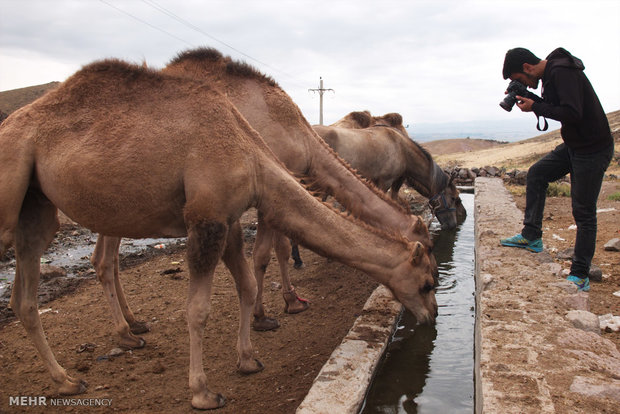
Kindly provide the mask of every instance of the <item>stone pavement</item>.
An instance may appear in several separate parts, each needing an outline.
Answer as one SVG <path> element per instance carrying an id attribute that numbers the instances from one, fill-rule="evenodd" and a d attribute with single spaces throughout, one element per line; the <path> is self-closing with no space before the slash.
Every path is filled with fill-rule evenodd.
<path id="1" fill-rule="evenodd" d="M 588 293 L 578 293 L 572 283 L 564 281 L 561 275 L 561 268 L 546 251 L 535 254 L 522 249 L 501 247 L 498 239 L 514 235 L 521 230 L 523 216 L 499 178 L 477 178 L 475 183 L 476 281 L 476 331 L 475 335 L 476 383 L 476 413 L 585 413 L 620 412 L 620 353 L 613 342 L 601 337 L 588 308 Z"/>

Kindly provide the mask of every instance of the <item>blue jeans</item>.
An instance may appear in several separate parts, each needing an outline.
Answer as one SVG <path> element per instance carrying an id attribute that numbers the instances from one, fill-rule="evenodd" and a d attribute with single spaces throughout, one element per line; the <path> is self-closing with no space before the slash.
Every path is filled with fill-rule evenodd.
<path id="1" fill-rule="evenodd" d="M 542 221 L 548 183 L 558 180 L 570 172 L 572 211 L 577 228 L 577 232 L 571 269 L 571 274 L 583 278 L 588 276 L 591 262 L 595 249 L 597 228 L 596 205 L 605 172 L 613 156 L 614 148 L 612 143 L 608 148 L 594 153 L 580 154 L 561 144 L 529 168 L 527 177 L 526 196 L 526 204 L 524 222 L 524 227 L 521 234 L 528 240 L 539 239 L 542 235 Z"/>

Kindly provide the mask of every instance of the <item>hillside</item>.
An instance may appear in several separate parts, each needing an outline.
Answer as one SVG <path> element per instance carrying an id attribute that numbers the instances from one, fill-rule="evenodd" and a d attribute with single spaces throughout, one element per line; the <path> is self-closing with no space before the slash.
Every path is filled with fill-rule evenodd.
<path id="1" fill-rule="evenodd" d="M 425 142 L 420 144 L 430 152 L 437 163 L 443 167 L 451 167 L 458 166 L 468 168 L 490 166 L 525 169 L 561 142 L 560 131 L 556 129 L 547 133 L 525 140 L 509 143 L 493 140 L 464 138 L 460 139 L 447 139 Z M 0 121 L 17 109 L 33 101 L 48 91 L 58 86 L 59 81 L 46 84 L 0 92 Z M 620 110 L 608 114 L 611 129 L 616 142 L 616 154 L 620 149 Z M 617 160 L 613 161 L 609 171 L 618 174 L 620 167 Z"/>
<path id="2" fill-rule="evenodd" d="M 5 91 L 0 92 L 0 111 L 8 116 L 13 112 L 21 107 L 30 103 L 38 98 L 50 90 L 58 86 L 61 82 L 50 82 L 50 83 Z"/>
<path id="3" fill-rule="evenodd" d="M 488 166 L 506 167 L 507 169 L 520 168 L 527 168 L 534 162 L 562 142 L 559 129 L 529 139 L 511 143 L 501 143 L 494 141 L 462 139 L 434 141 L 422 144 L 433 156 L 436 162 L 443 167 L 458 166 L 470 168 Z M 620 149 L 620 110 L 608 113 L 610 126 L 616 145 L 616 155 Z M 617 174 L 620 169 L 616 156 L 608 172 Z"/>

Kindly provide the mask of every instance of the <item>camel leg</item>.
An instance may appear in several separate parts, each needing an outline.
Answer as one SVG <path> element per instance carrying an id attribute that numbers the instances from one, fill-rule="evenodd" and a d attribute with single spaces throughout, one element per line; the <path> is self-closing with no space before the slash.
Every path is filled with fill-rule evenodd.
<path id="1" fill-rule="evenodd" d="M 291 249 L 291 255 L 294 261 L 294 267 L 295 269 L 299 269 L 303 267 L 303 262 L 300 256 L 298 243 L 291 241 L 292 248 Z"/>
<path id="2" fill-rule="evenodd" d="M 121 301 L 121 297 L 118 293 L 119 288 L 122 294 L 122 288 L 116 286 L 118 265 L 117 257 L 121 239 L 117 237 L 110 237 L 99 235 L 91 261 L 96 271 L 97 276 L 103 288 L 105 296 L 110 306 L 116 330 L 120 337 L 120 343 L 121 347 L 132 349 L 145 347 L 145 343 L 144 339 L 134 336 L 131 331 L 122 309 Z M 126 301 L 122 295 L 126 306 Z"/>
<path id="3" fill-rule="evenodd" d="M 259 212 L 256 238 L 253 253 L 254 274 L 257 285 L 257 293 L 254 308 L 254 314 L 253 329 L 259 331 L 264 331 L 276 329 L 280 326 L 278 320 L 266 316 L 263 303 L 263 293 L 264 277 L 266 270 L 271 258 L 271 249 L 274 233 L 273 229 L 264 222 L 262 214 Z"/>
<path id="4" fill-rule="evenodd" d="M 38 311 L 38 286 L 40 274 L 40 258 L 51 241 L 59 226 L 56 207 L 40 192 L 29 191 L 24 199 L 15 236 L 16 272 L 10 303 L 11 307 L 23 325 L 28 335 L 34 344 L 58 389 L 60 394 L 70 395 L 82 393 L 86 388 L 86 383 L 69 376 L 63 367 L 59 365 L 46 339 Z"/>
<path id="5" fill-rule="evenodd" d="M 279 262 L 282 282 L 282 292 L 285 303 L 285 312 L 292 314 L 303 312 L 309 307 L 309 302 L 306 300 L 298 297 L 292 284 L 291 283 L 288 268 L 289 251 L 291 251 L 291 247 L 289 239 L 281 233 L 276 233 L 274 236 L 276 256 Z"/>
<path id="6" fill-rule="evenodd" d="M 129 325 L 131 332 L 136 335 L 145 333 L 151 331 L 147 323 L 143 321 L 138 321 L 129 306 L 125 296 L 124 291 L 120 282 L 119 273 L 119 252 L 121 239 L 119 237 L 117 244 L 114 250 L 114 283 L 119 303 L 124 317 Z"/>
<path id="7" fill-rule="evenodd" d="M 404 177 L 399 177 L 401 178 L 397 178 L 391 185 L 390 188 L 391 194 L 391 198 L 394 200 L 398 200 L 399 195 L 399 191 L 402 186 L 404 182 Z"/>
<path id="8" fill-rule="evenodd" d="M 189 385 L 193 396 L 191 401 L 192 407 L 200 409 L 211 409 L 221 407 L 226 403 L 223 396 L 208 389 L 206 376 L 203 365 L 202 354 L 202 345 L 205 325 L 211 306 L 211 292 L 214 270 L 223 252 L 227 234 L 227 227 L 224 223 L 212 222 L 199 222 L 188 226 L 187 254 L 190 276 L 187 309 L 187 315 L 190 343 Z"/>
<path id="9" fill-rule="evenodd" d="M 224 262 L 230 271 L 235 281 L 240 303 L 240 321 L 237 345 L 238 355 L 237 369 L 242 373 L 248 374 L 263 370 L 263 364 L 253 357 L 253 350 L 250 339 L 250 326 L 252 314 L 257 293 L 257 283 L 244 256 L 243 249 L 242 233 L 240 224 L 237 220 L 230 228 L 227 240 L 226 248 L 222 257 Z"/>

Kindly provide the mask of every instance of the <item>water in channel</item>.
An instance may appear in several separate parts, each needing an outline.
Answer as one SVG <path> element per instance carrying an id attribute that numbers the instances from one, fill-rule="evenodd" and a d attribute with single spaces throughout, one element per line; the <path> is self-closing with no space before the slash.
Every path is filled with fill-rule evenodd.
<path id="1" fill-rule="evenodd" d="M 474 413 L 474 329 L 475 315 L 474 248 L 474 195 L 461 193 L 461 198 L 467 211 L 467 218 L 453 231 L 439 231 L 434 234 L 434 252 L 439 268 L 439 284 L 436 294 L 439 310 L 435 326 L 416 325 L 410 312 L 403 312 L 383 359 L 380 363 L 361 410 L 360 414 L 381 413 L 385 414 L 416 413 Z"/>

